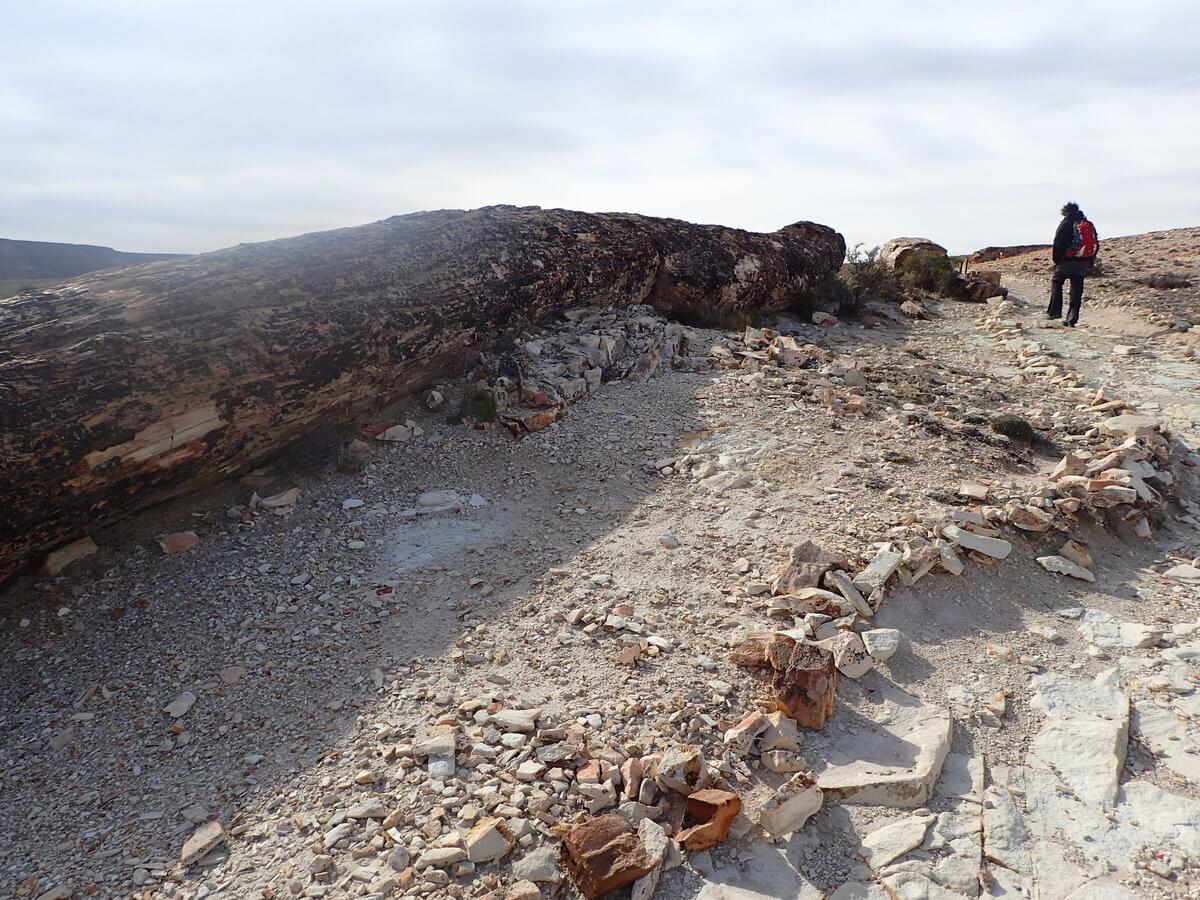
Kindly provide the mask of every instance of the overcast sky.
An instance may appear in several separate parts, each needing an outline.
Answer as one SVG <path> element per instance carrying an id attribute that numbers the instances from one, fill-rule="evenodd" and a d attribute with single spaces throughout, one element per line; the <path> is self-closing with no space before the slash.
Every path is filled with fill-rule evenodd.
<path id="1" fill-rule="evenodd" d="M 839 2 L 655 2 L 307 0 L 16 0 L 5 5 L 0 48 L 0 236 L 106 244 L 123 249 L 194 251 L 367 221 L 419 209 L 508 203 L 641 212 L 769 231 L 801 218 L 833 224 L 853 242 L 873 244 L 900 233 L 930 236 L 958 252 L 988 244 L 1048 241 L 1064 200 L 1078 199 L 1105 236 L 1200 223 L 1200 73 L 1194 0 L 1091 0 L 1085 3 Z"/>

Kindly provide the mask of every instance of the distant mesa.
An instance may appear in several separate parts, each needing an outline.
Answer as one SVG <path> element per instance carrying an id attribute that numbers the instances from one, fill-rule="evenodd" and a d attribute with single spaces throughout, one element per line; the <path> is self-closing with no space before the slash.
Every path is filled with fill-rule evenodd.
<path id="1" fill-rule="evenodd" d="M 92 271 L 136 265 L 164 260 L 182 258 L 185 254 L 123 252 L 101 246 L 19 240 L 0 238 L 0 285 L 14 292 L 26 285 L 39 286 L 49 280 L 66 279 Z"/>

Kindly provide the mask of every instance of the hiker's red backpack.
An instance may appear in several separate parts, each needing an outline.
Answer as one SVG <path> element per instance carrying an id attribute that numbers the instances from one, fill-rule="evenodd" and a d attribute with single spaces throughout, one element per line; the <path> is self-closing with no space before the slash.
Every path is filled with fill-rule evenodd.
<path id="1" fill-rule="evenodd" d="M 1081 218 L 1074 223 L 1074 238 L 1071 248 L 1066 251 L 1065 256 L 1072 258 L 1089 259 L 1094 259 L 1098 251 L 1099 244 L 1097 231 L 1093 223 L 1085 218 Z"/>

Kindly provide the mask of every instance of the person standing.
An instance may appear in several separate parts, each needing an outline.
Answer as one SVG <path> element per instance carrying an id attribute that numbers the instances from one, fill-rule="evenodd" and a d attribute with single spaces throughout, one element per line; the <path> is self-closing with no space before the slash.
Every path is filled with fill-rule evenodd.
<path id="1" fill-rule="evenodd" d="M 1099 245 L 1098 236 L 1094 224 L 1089 221 L 1076 203 L 1068 202 L 1061 210 L 1063 218 L 1056 231 L 1052 249 L 1054 268 L 1051 283 L 1051 293 L 1047 316 L 1053 320 L 1063 316 L 1063 281 L 1070 281 L 1069 306 L 1064 320 L 1065 326 L 1074 327 L 1079 319 L 1085 276 L 1093 267 Z"/>

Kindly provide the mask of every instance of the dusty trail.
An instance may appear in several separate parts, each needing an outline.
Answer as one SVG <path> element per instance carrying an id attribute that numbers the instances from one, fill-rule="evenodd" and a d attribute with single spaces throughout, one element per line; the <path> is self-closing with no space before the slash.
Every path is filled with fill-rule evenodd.
<path id="1" fill-rule="evenodd" d="M 831 723 L 803 734 L 802 756 L 828 784 L 849 766 L 935 789 L 911 804 L 886 787 L 887 802 L 857 806 L 830 801 L 787 841 L 764 841 L 754 816 L 785 776 L 727 754 L 721 732 L 753 710 L 762 686 L 729 661 L 729 649 L 752 628 L 771 627 L 769 583 L 793 546 L 808 538 L 861 567 L 883 546 L 921 545 L 931 524 L 965 508 L 960 481 L 986 481 L 995 497 L 1027 497 L 1041 488 L 1060 455 L 1004 444 L 986 426 L 991 415 L 1011 411 L 1048 426 L 1071 419 L 1101 383 L 1196 446 L 1200 375 L 1153 337 L 1036 328 L 1035 285 L 1013 284 L 1031 303 L 1011 311 L 948 303 L 930 320 L 822 328 L 780 323 L 816 346 L 809 367 L 703 367 L 605 386 L 554 427 L 516 444 L 497 429 L 447 424 L 445 414 L 413 411 L 426 434 L 399 448 L 374 447 L 361 475 L 340 474 L 320 458 L 286 461 L 235 495 L 182 502 L 125 534 L 98 537 L 102 550 L 58 579 L 21 583 L 3 598 L 0 895 L 37 896 L 59 884 L 95 897 L 479 896 L 531 878 L 546 896 L 561 888 L 556 826 L 587 808 L 576 770 L 587 756 L 616 764 L 681 745 L 700 746 L 747 806 L 727 841 L 663 874 L 656 897 L 963 896 L 1027 892 L 1046 898 L 1193 895 L 1200 887 L 1200 771 L 1195 732 L 1198 586 L 1162 576 L 1168 564 L 1200 554 L 1200 509 L 1173 507 L 1145 541 L 1121 524 L 1077 526 L 1094 560 L 1094 584 L 1044 572 L 1034 558 L 1055 553 L 1065 535 L 1002 529 L 1013 553 L 1001 562 L 972 559 L 958 578 L 939 569 L 908 586 L 893 577 L 870 627 L 902 632 L 899 652 L 858 679 L 842 678 Z M 982 315 L 1015 322 L 1090 388 L 1074 392 L 1024 368 Z M 1124 698 L 1131 704 L 1129 754 L 1101 751 L 1077 772 L 1056 769 L 1055 727 L 1120 736 Z M 471 862 L 460 837 L 489 814 L 503 818 L 518 844 L 501 862 Z M 439 723 L 459 728 L 459 759 L 450 776 L 431 774 L 417 744 Z M 291 514 L 227 517 L 227 505 L 296 485 L 302 494 Z M 184 841 L 209 817 L 221 821 L 227 839 L 189 868 L 178 862 Z M 740 335 L 690 329 L 695 359 L 750 351 Z M 197 551 L 164 558 L 152 536 L 191 526 L 202 533 Z M 533 733 L 498 727 L 512 709 L 540 709 Z M 186 691 L 197 699 L 180 717 L 162 711 Z M 846 408 L 859 389 L 866 413 Z M 1139 352 L 1114 357 L 1114 341 Z"/>

